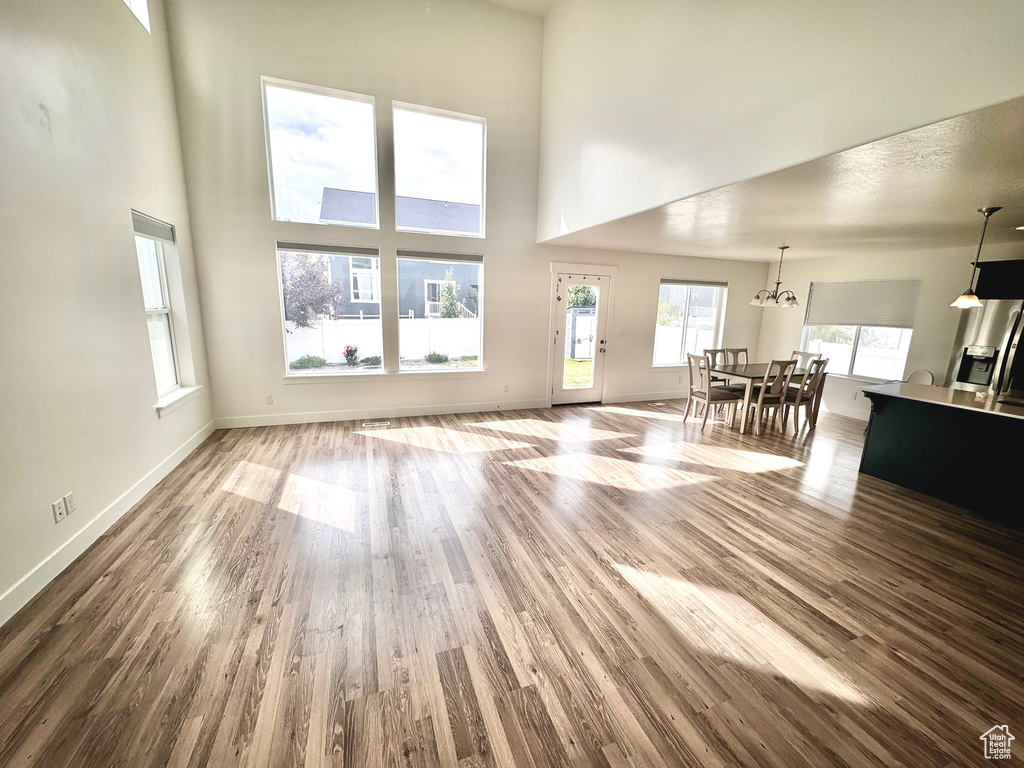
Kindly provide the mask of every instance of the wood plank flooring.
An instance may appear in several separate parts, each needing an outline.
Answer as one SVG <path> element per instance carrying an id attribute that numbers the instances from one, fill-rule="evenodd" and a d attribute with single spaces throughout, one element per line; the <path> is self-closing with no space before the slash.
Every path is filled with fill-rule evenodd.
<path id="1" fill-rule="evenodd" d="M 857 473 L 863 424 L 824 414 L 815 433 L 740 435 L 722 425 L 684 423 L 679 402 L 399 419 L 379 430 L 347 422 L 218 431 L 118 524 L 0 631 L 0 766 L 292 766 L 360 768 L 382 766 L 812 766 L 983 765 L 981 733 L 1006 723 L 1024 746 L 1024 536 Z"/>

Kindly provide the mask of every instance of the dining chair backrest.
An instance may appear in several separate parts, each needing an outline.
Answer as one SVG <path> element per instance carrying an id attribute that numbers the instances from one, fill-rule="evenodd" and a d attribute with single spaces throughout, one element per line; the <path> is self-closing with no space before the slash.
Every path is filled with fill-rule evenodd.
<path id="1" fill-rule="evenodd" d="M 815 360 L 811 360 L 811 365 L 807 367 L 807 385 L 803 390 L 809 394 L 817 392 L 825 378 L 825 369 L 828 365 L 828 357 L 819 357 Z"/>
<path id="2" fill-rule="evenodd" d="M 825 376 L 827 365 L 830 359 L 824 358 L 819 358 L 812 361 L 807 370 L 809 377 L 805 391 L 809 394 L 816 393 L 820 388 Z"/>
<path id="3" fill-rule="evenodd" d="M 726 348 L 726 365 L 744 365 L 748 363 L 748 352 L 747 348 Z"/>
<path id="4" fill-rule="evenodd" d="M 794 370 L 797 364 L 797 360 L 773 360 L 766 370 L 762 384 L 762 391 L 765 395 L 778 396 L 788 388 Z"/>
<path id="5" fill-rule="evenodd" d="M 912 372 L 904 379 L 905 382 L 929 385 L 934 385 L 934 375 L 931 371 L 924 369 L 920 369 Z"/>
<path id="6" fill-rule="evenodd" d="M 820 358 L 821 354 L 817 352 L 794 350 L 790 358 L 799 361 L 801 367 L 807 367 L 812 360 Z"/>
<path id="7" fill-rule="evenodd" d="M 727 355 L 727 350 L 723 348 L 721 349 L 704 349 L 704 355 L 710 360 L 710 364 L 713 366 L 728 364 Z"/>
<path id="8" fill-rule="evenodd" d="M 691 392 L 702 392 L 707 393 L 710 387 L 710 379 L 709 368 L 711 363 L 709 355 L 696 355 L 691 353 L 687 353 L 687 361 L 689 376 L 690 388 Z"/>

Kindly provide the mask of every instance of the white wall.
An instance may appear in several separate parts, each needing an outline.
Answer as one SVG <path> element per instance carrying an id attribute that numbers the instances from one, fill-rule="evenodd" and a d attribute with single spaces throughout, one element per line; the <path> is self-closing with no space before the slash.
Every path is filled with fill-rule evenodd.
<path id="1" fill-rule="evenodd" d="M 0 43 L 0 248 L 0 366 L 0 624 L 75 557 L 205 435 L 211 419 L 209 388 L 160 420 L 155 409 L 156 392 L 130 215 L 131 207 L 175 224 L 179 239 L 178 254 L 192 343 L 189 350 L 200 383 L 207 381 L 183 175 L 163 14 L 159 0 L 150 0 L 153 34 L 147 33 L 123 2 L 10 0 L 4 3 Z M 78 511 L 57 526 L 49 503 L 73 490 Z"/>
<path id="2" fill-rule="evenodd" d="M 905 373 L 924 368 L 934 373 L 936 385 L 943 385 L 955 335 L 962 311 L 948 306 L 968 286 L 975 248 L 953 248 L 880 255 L 866 253 L 845 257 L 786 261 L 783 287 L 795 291 L 803 306 L 799 310 L 763 309 L 759 348 L 763 358 L 788 359 L 792 351 L 800 348 L 806 302 L 811 281 L 846 281 L 909 278 L 921 279 L 913 334 L 908 354 Z M 829 375 L 827 379 L 823 403 L 824 410 L 866 420 L 870 412 L 870 403 L 860 392 L 872 382 Z M 985 246 L 983 261 L 1024 257 L 1020 245 Z"/>
<path id="3" fill-rule="evenodd" d="M 819 2 L 815 0 L 735 0 L 726 3 L 686 0 L 561 0 L 546 20 L 544 47 L 541 177 L 538 234 L 541 241 L 986 106 L 1024 94 L 1024 57 L 1019 53 L 1024 30 L 1024 3 L 1014 0 L 865 0 L 861 2 Z"/>
<path id="4" fill-rule="evenodd" d="M 463 1 L 340 3 L 329 0 L 300 0 L 296 2 L 169 0 L 172 47 L 188 184 L 218 425 L 228 426 L 431 411 L 533 406 L 547 402 L 550 263 L 555 260 L 620 266 L 614 322 L 623 342 L 609 349 L 608 392 L 617 399 L 682 390 L 675 373 L 650 371 L 658 282 L 661 276 L 730 279 L 739 295 L 751 295 L 766 280 L 767 265 L 537 247 L 536 226 L 542 32 L 542 20 L 482 3 Z M 380 247 L 384 305 L 385 368 L 398 370 L 397 325 L 387 306 L 397 306 L 396 248 L 484 252 L 484 372 L 392 374 L 307 383 L 286 382 L 274 248 L 276 239 Z M 377 106 L 381 215 L 381 231 L 271 221 L 260 88 L 261 74 L 375 96 Z M 488 118 L 487 239 L 482 240 L 394 232 L 390 103 L 394 99 Z M 737 306 L 727 314 L 727 337 L 746 347 L 757 343 L 758 310 Z"/>

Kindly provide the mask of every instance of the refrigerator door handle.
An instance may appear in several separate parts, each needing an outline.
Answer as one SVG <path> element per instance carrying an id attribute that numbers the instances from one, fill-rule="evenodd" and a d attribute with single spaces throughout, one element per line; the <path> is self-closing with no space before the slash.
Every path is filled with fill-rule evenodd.
<path id="1" fill-rule="evenodd" d="M 1021 340 L 1021 331 L 1024 331 L 1024 323 L 1019 323 L 1020 310 L 1012 312 L 1000 347 L 992 383 L 990 389 L 997 395 L 1002 393 L 1005 373 L 1011 370 L 1017 349 Z"/>

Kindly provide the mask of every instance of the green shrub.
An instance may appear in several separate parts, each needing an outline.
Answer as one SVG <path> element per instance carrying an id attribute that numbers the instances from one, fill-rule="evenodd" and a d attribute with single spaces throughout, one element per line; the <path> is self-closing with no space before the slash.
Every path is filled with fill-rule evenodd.
<path id="1" fill-rule="evenodd" d="M 318 356 L 310 355 L 306 355 L 290 363 L 290 368 L 294 370 L 321 368 L 325 366 L 327 362 L 325 358 Z"/>
<path id="2" fill-rule="evenodd" d="M 449 356 L 442 353 L 430 352 L 425 357 L 425 361 L 432 364 L 441 364 L 449 362 Z"/>
<path id="3" fill-rule="evenodd" d="M 368 356 L 361 358 L 360 362 L 366 366 L 381 366 L 381 356 Z"/>

